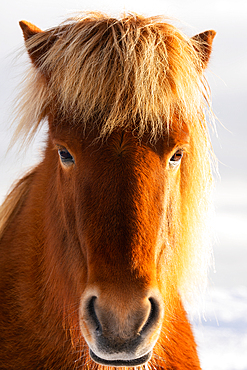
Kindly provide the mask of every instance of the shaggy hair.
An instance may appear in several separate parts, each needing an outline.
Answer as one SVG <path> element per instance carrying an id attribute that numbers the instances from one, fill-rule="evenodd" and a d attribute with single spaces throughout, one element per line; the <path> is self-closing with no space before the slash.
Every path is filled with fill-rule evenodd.
<path id="1" fill-rule="evenodd" d="M 154 141 L 164 133 L 170 130 L 178 130 L 185 124 L 190 132 L 190 156 L 181 163 L 181 179 L 180 194 L 174 194 L 176 207 L 170 210 L 170 220 L 172 235 L 176 235 L 176 240 L 170 240 L 170 253 L 168 244 L 166 257 L 170 271 L 165 271 L 165 280 L 170 279 L 169 286 L 179 286 L 182 291 L 190 291 L 191 287 L 201 276 L 204 281 L 210 255 L 205 217 L 210 207 L 209 194 L 212 183 L 210 160 L 210 143 L 203 110 L 208 101 L 208 93 L 202 78 L 204 56 L 200 54 L 198 41 L 187 37 L 175 27 L 165 22 L 159 17 L 146 18 L 132 14 L 119 19 L 109 18 L 100 13 L 90 13 L 68 20 L 59 26 L 44 32 L 37 33 L 26 42 L 27 49 L 30 55 L 40 52 L 41 57 L 31 69 L 17 109 L 19 122 L 14 139 L 22 138 L 26 141 L 30 141 L 37 131 L 41 123 L 51 114 L 59 114 L 70 119 L 71 125 L 79 125 L 85 129 L 92 128 L 97 124 L 100 138 L 105 138 L 118 128 L 131 129 L 141 139 L 144 132 L 149 132 L 150 140 Z M 26 177 L 11 194 L 2 209 L 2 213 L 6 211 L 11 203 L 10 217 L 24 196 L 30 184 L 30 177 Z M 4 217 L 2 231 L 9 217 Z"/>
<path id="2" fill-rule="evenodd" d="M 38 64 L 38 70 L 33 66 L 27 77 L 26 86 L 21 95 L 17 109 L 19 124 L 15 135 L 15 139 L 21 135 L 26 140 L 33 137 L 40 124 L 53 109 L 54 105 L 64 116 L 73 117 L 71 124 L 90 125 L 96 119 L 101 122 L 100 136 L 104 137 L 119 127 L 131 127 L 140 138 L 148 129 L 154 140 L 170 127 L 175 114 L 177 121 L 190 122 L 195 120 L 205 102 L 204 97 L 208 95 L 202 80 L 202 64 L 203 56 L 199 52 L 198 41 L 189 38 L 172 25 L 163 22 L 161 17 L 146 18 L 132 14 L 118 20 L 99 13 L 88 13 L 76 18 L 69 19 L 59 26 L 33 36 L 25 43 L 29 53 L 45 50 Z M 49 75 L 49 80 L 43 77 Z"/>

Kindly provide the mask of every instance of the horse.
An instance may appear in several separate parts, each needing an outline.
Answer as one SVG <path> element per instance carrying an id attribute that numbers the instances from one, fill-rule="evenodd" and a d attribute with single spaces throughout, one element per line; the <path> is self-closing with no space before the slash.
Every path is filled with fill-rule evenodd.
<path id="1" fill-rule="evenodd" d="M 206 113 L 210 108 L 210 95 L 204 75 L 210 57 L 215 31 L 207 31 L 190 38 L 163 17 L 146 17 L 132 13 L 116 18 L 97 12 L 80 14 L 44 32 L 25 20 L 20 22 L 30 60 L 28 73 L 17 105 L 17 125 L 14 140 L 22 139 L 22 145 L 30 143 L 42 124 L 48 125 L 44 152 L 39 164 L 26 173 L 12 188 L 1 207 L 0 248 L 0 369 L 36 370 L 103 369 L 127 368 L 136 369 L 200 369 L 195 339 L 184 307 L 185 301 L 205 281 L 209 252 L 206 223 L 212 184 L 212 154 Z"/>

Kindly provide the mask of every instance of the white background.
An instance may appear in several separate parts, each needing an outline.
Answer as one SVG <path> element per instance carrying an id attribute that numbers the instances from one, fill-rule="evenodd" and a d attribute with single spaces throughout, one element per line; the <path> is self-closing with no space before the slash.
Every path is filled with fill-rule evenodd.
<path id="1" fill-rule="evenodd" d="M 16 94 L 15 90 L 28 63 L 28 58 L 22 57 L 16 60 L 20 47 L 24 44 L 18 22 L 23 19 L 33 23 L 42 29 L 52 27 L 63 21 L 72 12 L 86 10 L 99 10 L 115 15 L 125 11 L 133 11 L 146 15 L 154 15 L 163 14 L 169 17 L 179 19 L 181 23 L 175 22 L 182 30 L 190 36 L 208 29 L 214 29 L 217 33 L 214 43 L 211 61 L 207 75 L 211 86 L 214 112 L 221 123 L 217 123 L 218 137 L 212 133 L 213 145 L 218 158 L 221 179 L 216 178 L 215 200 L 216 216 L 213 221 L 214 235 L 215 273 L 210 273 L 209 286 L 209 294 L 206 298 L 205 313 L 206 322 L 202 317 L 201 323 L 195 325 L 195 331 L 198 339 L 203 369 L 247 370 L 247 117 L 246 107 L 247 101 L 247 0 L 188 0 L 152 0 L 147 2 L 136 0 L 87 0 L 83 1 L 69 0 L 44 0 L 40 1 L 28 0 L 6 0 L 0 4 L 0 172 L 0 200 L 1 202 L 13 180 L 22 175 L 30 165 L 38 161 L 42 144 L 42 135 L 38 137 L 32 149 L 27 151 L 26 155 L 18 155 L 18 146 L 5 156 L 12 131 L 8 129 L 10 123 L 11 105 Z"/>

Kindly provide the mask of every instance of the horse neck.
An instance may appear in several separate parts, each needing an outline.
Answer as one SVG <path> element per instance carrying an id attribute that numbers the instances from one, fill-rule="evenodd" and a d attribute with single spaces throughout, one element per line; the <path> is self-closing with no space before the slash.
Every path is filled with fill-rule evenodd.
<path id="1" fill-rule="evenodd" d="M 77 315 L 71 315 L 69 309 L 75 311 L 74 291 L 69 284 L 70 280 L 68 270 L 72 268 L 68 262 L 68 269 L 65 271 L 65 265 L 62 261 L 61 240 L 64 236 L 59 230 L 63 228 L 61 224 L 61 219 L 56 221 L 56 210 L 52 210 L 56 197 L 56 192 L 51 174 L 43 162 L 41 163 L 19 182 L 5 202 L 5 208 L 9 208 L 9 218 L 5 223 L 0 241 L 0 293 L 5 290 L 7 305 L 11 304 L 15 317 L 25 318 L 38 334 L 40 331 L 40 338 L 51 335 L 50 330 L 51 322 L 63 322 L 65 327 L 77 327 Z M 62 343 L 66 340 L 64 331 L 58 331 L 56 340 Z M 13 330 L 18 330 L 18 318 L 13 324 Z M 29 334 L 22 332 L 23 342 L 28 339 L 23 338 Z M 56 339 L 50 337 L 51 342 Z M 54 191 L 51 191 L 52 183 Z M 57 228 L 58 232 L 54 235 Z M 19 304 L 15 305 L 17 300 Z"/>

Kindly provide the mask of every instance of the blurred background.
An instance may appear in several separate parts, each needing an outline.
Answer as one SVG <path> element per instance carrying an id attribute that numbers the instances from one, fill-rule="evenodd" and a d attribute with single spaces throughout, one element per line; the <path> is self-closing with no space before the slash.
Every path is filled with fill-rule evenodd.
<path id="1" fill-rule="evenodd" d="M 212 92 L 213 110 L 218 119 L 216 121 L 217 133 L 211 132 L 213 145 L 219 164 L 220 177 L 216 176 L 216 184 L 214 194 L 216 215 L 212 223 L 214 237 L 213 242 L 215 261 L 215 268 L 209 275 L 209 290 L 206 300 L 203 318 L 198 322 L 194 322 L 194 329 L 197 337 L 203 370 L 247 370 L 247 160 L 247 88 L 247 0 L 169 0 L 153 0 L 149 2 L 142 0 L 44 0 L 40 1 L 30 0 L 10 0 L 0 4 L 0 152 L 1 156 L 0 169 L 0 203 L 13 181 L 24 173 L 30 166 L 39 161 L 44 139 L 45 129 L 38 135 L 32 147 L 20 155 L 17 146 L 6 155 L 6 153 L 13 130 L 9 128 L 11 120 L 11 110 L 18 86 L 28 65 L 29 61 L 26 55 L 20 55 L 23 45 L 22 33 L 17 22 L 23 19 L 31 22 L 43 30 L 55 26 L 74 12 L 88 10 L 98 10 L 118 16 L 122 12 L 133 11 L 147 16 L 163 14 L 172 19 L 172 22 L 190 36 L 209 29 L 214 29 L 217 33 L 213 47 L 213 52 L 207 75 Z"/>

